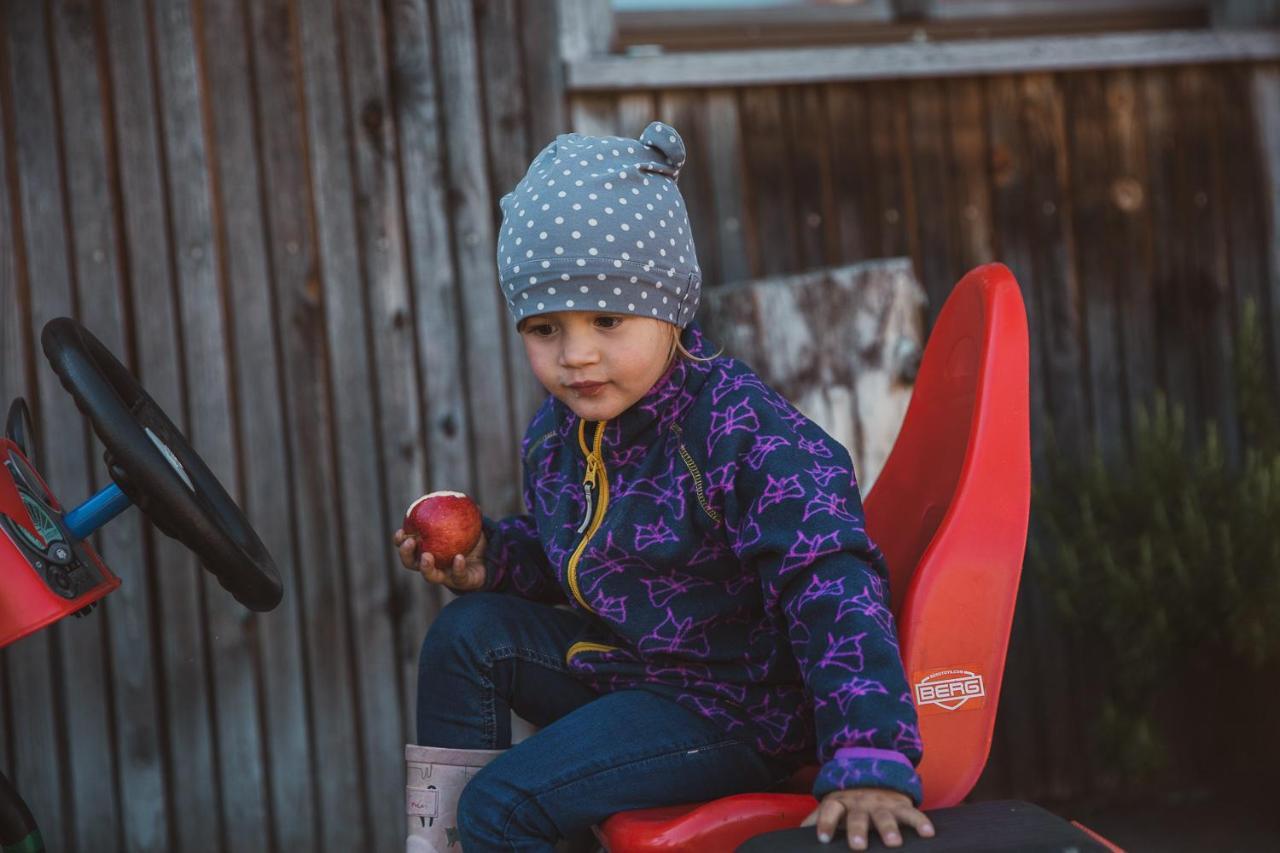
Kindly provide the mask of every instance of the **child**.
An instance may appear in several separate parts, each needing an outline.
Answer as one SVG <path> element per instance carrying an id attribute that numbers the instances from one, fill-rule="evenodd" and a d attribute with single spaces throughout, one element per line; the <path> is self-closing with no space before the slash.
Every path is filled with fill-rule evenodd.
<path id="1" fill-rule="evenodd" d="M 429 554 L 415 562 L 413 538 L 394 534 L 403 564 L 460 594 L 432 623 L 420 656 L 417 738 L 410 756 L 411 849 L 435 850 L 457 839 L 468 853 L 501 849 L 542 850 L 619 812 L 769 789 L 815 758 L 822 765 L 812 790 L 820 805 L 806 820 L 825 842 L 842 826 L 853 849 L 865 849 L 870 822 L 890 847 L 901 844 L 898 822 L 934 834 L 918 805 L 921 744 L 889 612 L 884 558 L 868 537 L 848 452 L 737 360 L 712 353 L 694 318 L 701 282 L 689 222 L 675 181 L 687 155 L 676 130 L 654 121 L 638 139 L 562 134 L 539 154 L 518 186 L 503 199 L 497 258 L 502 292 L 536 376 L 550 392 L 522 439 L 525 514 L 483 522 L 483 538 L 472 554 L 438 568 Z M 541 729 L 511 748 L 511 709 Z"/>

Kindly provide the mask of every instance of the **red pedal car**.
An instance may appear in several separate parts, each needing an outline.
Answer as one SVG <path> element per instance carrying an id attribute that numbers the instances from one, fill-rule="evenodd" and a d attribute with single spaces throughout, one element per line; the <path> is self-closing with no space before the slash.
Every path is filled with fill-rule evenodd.
<path id="1" fill-rule="evenodd" d="M 19 397 L 10 407 L 0 455 L 0 648 L 69 615 L 84 615 L 121 583 L 87 541 L 94 531 L 135 503 L 161 531 L 189 546 L 232 596 L 253 611 L 274 609 L 283 592 L 275 564 L 242 513 L 178 429 L 121 364 L 92 334 L 70 318 L 58 318 L 45 325 L 40 339 L 47 358 L 106 448 L 106 460 L 113 483 L 82 505 L 66 513 L 34 466 L 33 428 L 25 402 Z M 0 849 L 35 853 L 45 849 L 32 815 L 9 781 L 0 773 Z"/>

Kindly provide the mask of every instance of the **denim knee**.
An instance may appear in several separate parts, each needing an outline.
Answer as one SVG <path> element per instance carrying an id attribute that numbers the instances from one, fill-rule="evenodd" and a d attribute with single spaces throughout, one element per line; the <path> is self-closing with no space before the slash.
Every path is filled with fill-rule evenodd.
<path id="1" fill-rule="evenodd" d="M 473 649 L 475 640 L 493 637 L 495 625 L 503 624 L 496 611 L 504 604 L 501 593 L 477 592 L 454 599 L 439 612 L 432 622 L 423 641 L 420 660 L 431 659 L 440 660 L 463 649 Z"/>
<path id="2" fill-rule="evenodd" d="M 538 842 L 544 842 L 549 850 L 559 836 L 558 829 L 534 799 L 507 783 L 493 772 L 491 766 L 482 769 L 464 788 L 457 807 L 457 824 L 463 849 L 479 851 L 521 849 L 541 846 Z"/>

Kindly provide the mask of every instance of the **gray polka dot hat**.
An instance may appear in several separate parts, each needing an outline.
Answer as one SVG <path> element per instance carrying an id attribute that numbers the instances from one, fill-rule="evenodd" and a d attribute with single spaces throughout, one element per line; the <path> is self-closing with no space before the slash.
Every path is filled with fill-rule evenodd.
<path id="1" fill-rule="evenodd" d="M 686 208 L 675 181 L 686 159 L 685 145 L 676 130 L 663 122 L 652 122 L 637 139 L 561 134 L 538 154 L 520 183 L 499 202 L 504 216 L 498 236 L 497 260 L 501 290 L 514 324 L 529 316 L 555 311 L 604 311 L 656 318 L 684 328 L 698 308 L 701 278 Z"/>

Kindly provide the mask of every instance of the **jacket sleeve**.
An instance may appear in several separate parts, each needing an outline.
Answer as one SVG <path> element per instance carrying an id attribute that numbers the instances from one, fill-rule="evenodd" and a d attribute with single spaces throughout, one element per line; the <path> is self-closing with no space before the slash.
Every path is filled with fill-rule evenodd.
<path id="1" fill-rule="evenodd" d="M 482 528 L 486 543 L 485 555 L 486 579 L 482 590 L 516 595 L 530 600 L 552 604 L 566 603 L 567 599 L 539 537 L 535 515 L 526 512 L 497 520 L 482 516 Z M 526 508 L 535 508 L 531 468 L 526 457 L 522 463 L 523 500 Z M 522 455 L 527 454 L 531 440 L 528 433 L 522 443 Z"/>
<path id="2" fill-rule="evenodd" d="M 759 574 L 767 611 L 780 615 L 813 705 L 820 767 L 812 792 L 819 800 L 830 791 L 861 787 L 880 787 L 901 791 L 919 805 L 922 789 L 915 768 L 923 755 L 916 715 L 901 662 L 893 616 L 888 608 L 887 568 L 882 554 L 867 536 L 862 505 L 849 454 L 840 444 L 769 389 L 742 401 L 745 431 L 730 444 L 738 450 L 732 498 L 726 501 L 726 524 L 730 543 L 740 560 Z"/>
<path id="3" fill-rule="evenodd" d="M 565 603 L 567 599 L 557 580 L 538 535 L 534 517 L 530 514 L 517 514 L 498 520 L 483 516 L 482 527 L 487 542 L 484 557 L 486 568 L 486 578 L 483 590 L 511 594 L 524 598 L 550 604 Z"/>

